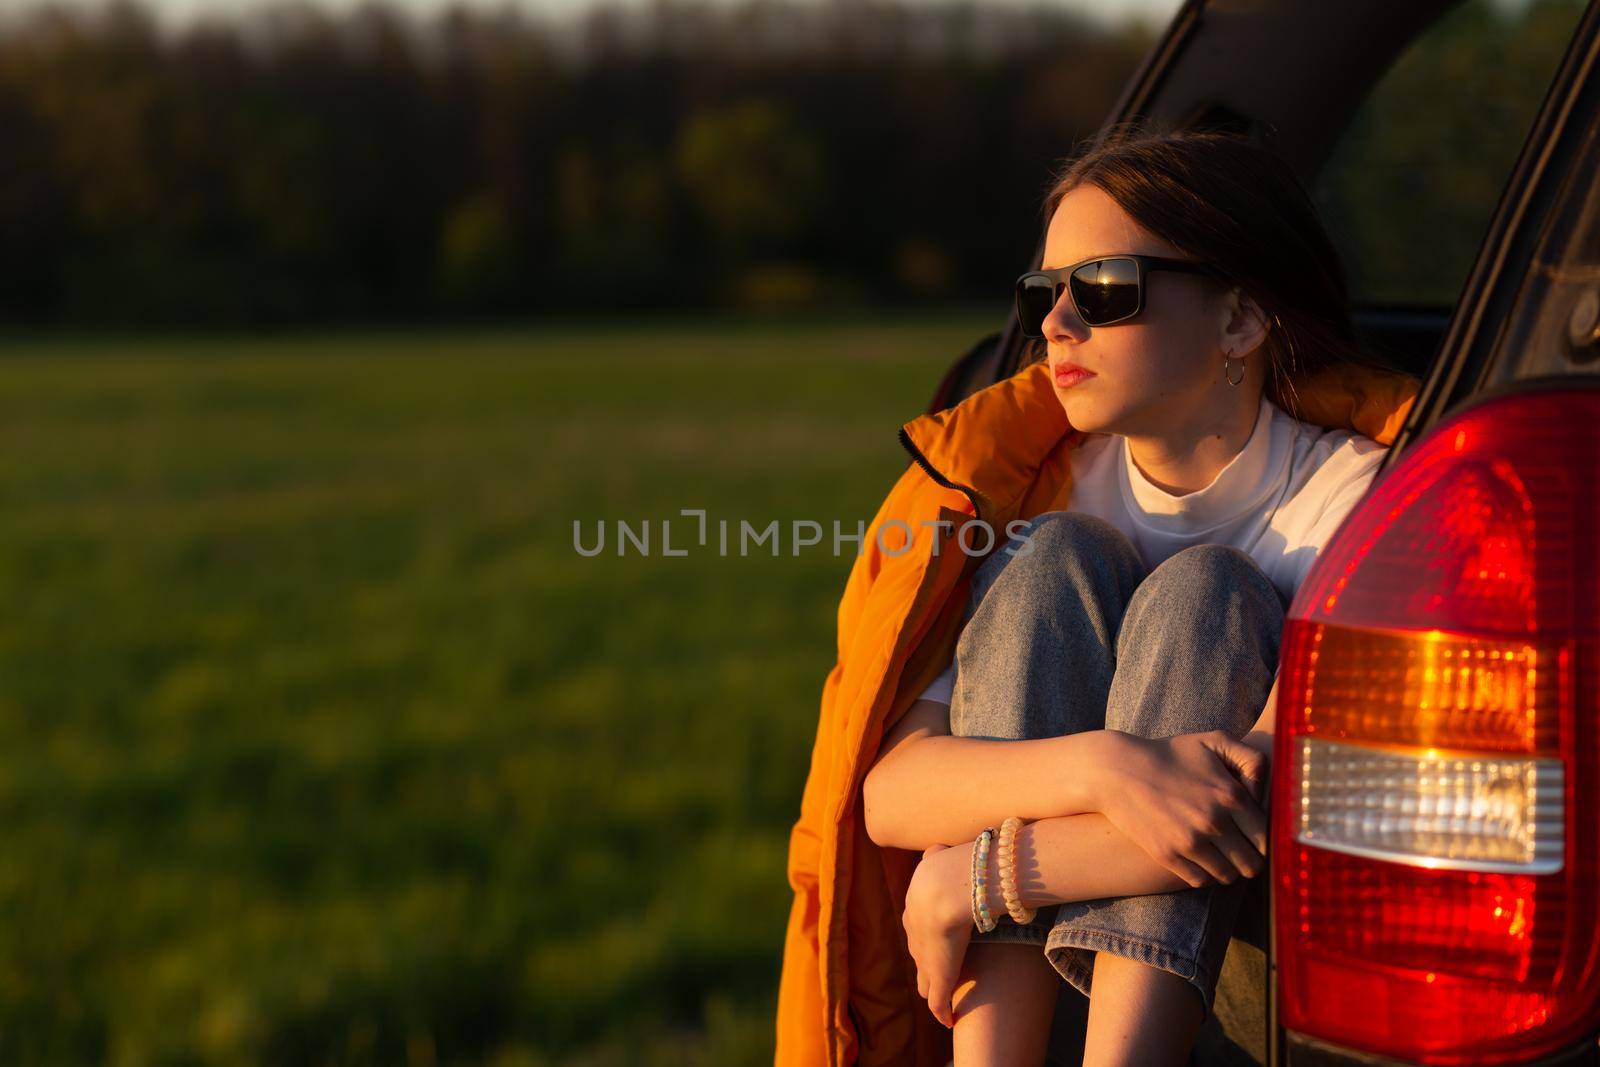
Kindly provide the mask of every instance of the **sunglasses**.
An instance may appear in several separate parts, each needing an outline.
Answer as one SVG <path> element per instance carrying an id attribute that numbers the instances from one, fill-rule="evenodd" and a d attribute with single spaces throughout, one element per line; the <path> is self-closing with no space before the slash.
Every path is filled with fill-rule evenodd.
<path id="1" fill-rule="evenodd" d="M 1145 278 L 1148 271 L 1159 270 L 1205 275 L 1221 280 L 1224 276 L 1216 269 L 1194 261 L 1134 254 L 1120 254 L 1093 258 L 1059 268 L 1026 272 L 1017 279 L 1015 295 L 1018 318 L 1024 337 L 1043 338 L 1043 322 L 1058 302 L 1064 287 L 1078 316 L 1088 327 L 1103 326 L 1131 319 L 1144 308 Z"/>

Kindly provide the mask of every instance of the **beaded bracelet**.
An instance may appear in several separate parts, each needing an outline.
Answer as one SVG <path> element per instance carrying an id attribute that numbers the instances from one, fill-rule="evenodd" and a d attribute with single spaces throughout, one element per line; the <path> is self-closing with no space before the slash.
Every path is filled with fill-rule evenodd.
<path id="1" fill-rule="evenodd" d="M 990 843 L 994 839 L 995 831 L 993 827 L 986 827 L 975 839 L 973 847 L 973 873 L 972 880 L 973 898 L 972 905 L 975 925 L 980 932 L 987 933 L 995 929 L 999 921 L 991 915 L 987 903 L 987 862 Z"/>
<path id="2" fill-rule="evenodd" d="M 975 838 L 971 851 L 971 871 L 969 882 L 972 890 L 970 902 L 974 926 L 981 930 L 982 924 L 978 906 L 978 895 L 977 891 L 978 873 L 977 839 Z"/>
<path id="3" fill-rule="evenodd" d="M 1002 894 L 1009 916 L 1019 925 L 1026 925 L 1034 919 L 1037 908 L 1023 908 L 1017 887 L 1016 872 L 1016 835 L 1024 824 L 1020 817 L 1012 816 L 1003 821 L 999 838 L 999 865 Z"/>

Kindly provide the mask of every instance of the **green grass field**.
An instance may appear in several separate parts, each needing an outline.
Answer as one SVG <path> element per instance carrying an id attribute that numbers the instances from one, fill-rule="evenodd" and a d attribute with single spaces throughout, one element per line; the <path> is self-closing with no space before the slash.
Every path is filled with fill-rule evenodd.
<path id="1" fill-rule="evenodd" d="M 0 1061 L 9 1064 L 747 1064 L 767 1061 L 788 892 L 784 863 L 834 641 L 834 612 L 852 557 L 818 545 L 791 556 L 790 520 L 865 521 L 907 462 L 895 430 L 920 411 L 946 364 L 1000 320 L 1000 310 L 906 320 L 334 335 L 265 340 L 11 341 L 0 364 L 4 435 L 0 558 L 8 607 L 0 616 L 0 819 Z M 677 511 L 698 506 L 715 522 L 785 523 L 782 555 L 719 556 Z M 652 554 L 583 558 L 573 548 L 572 523 L 651 523 Z M 679 558 L 660 554 L 659 523 L 671 517 Z"/>

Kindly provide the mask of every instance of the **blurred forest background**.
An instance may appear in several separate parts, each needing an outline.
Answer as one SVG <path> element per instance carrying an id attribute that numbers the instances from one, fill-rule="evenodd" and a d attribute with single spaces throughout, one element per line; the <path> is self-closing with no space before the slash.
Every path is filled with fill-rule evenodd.
<path id="1" fill-rule="evenodd" d="M 154 1065 L 725 1065 L 769 1063 L 780 952 L 791 896 L 784 872 L 850 554 L 578 556 L 572 523 L 659 523 L 690 507 L 733 523 L 866 521 L 908 462 L 895 431 L 922 410 L 947 365 L 1009 314 L 1010 286 L 1035 249 L 1049 169 L 1100 125 L 1159 27 L 1086 20 L 1057 8 L 890 3 L 663 3 L 560 20 L 472 7 L 423 18 L 386 7 L 275 6 L 175 25 L 139 7 L 0 3 L 0 529 L 0 823 L 0 1063 Z M 1582 4 L 1579 0 L 1468 0 L 1389 70 L 1314 187 L 1361 299 L 1451 303 Z"/>
<path id="2" fill-rule="evenodd" d="M 1061 10 L 838 3 L 722 7 L 677 3 L 599 10 L 561 21 L 463 8 L 423 20 L 377 5 L 338 15 L 302 5 L 168 29 L 141 7 L 31 9 L 0 24 L 0 315 L 16 321 L 186 326 L 592 312 L 605 315 L 691 306 L 797 306 L 984 294 L 1001 300 L 1032 248 L 1046 165 L 1098 127 L 1151 36 L 1136 25 L 1119 31 Z"/>

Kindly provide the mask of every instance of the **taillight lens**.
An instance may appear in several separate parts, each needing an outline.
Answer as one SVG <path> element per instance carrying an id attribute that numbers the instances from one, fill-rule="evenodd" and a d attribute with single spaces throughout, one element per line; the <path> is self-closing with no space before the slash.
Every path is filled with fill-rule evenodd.
<path id="1" fill-rule="evenodd" d="M 1599 1010 L 1600 785 L 1597 781 L 1600 596 L 1600 392 L 1526 392 L 1493 398 L 1449 419 L 1411 449 L 1377 482 L 1324 549 L 1292 603 L 1281 649 L 1272 800 L 1274 884 L 1282 1023 L 1286 1028 L 1359 1050 L 1431 1063 L 1507 1063 L 1552 1052 L 1590 1035 Z"/>

